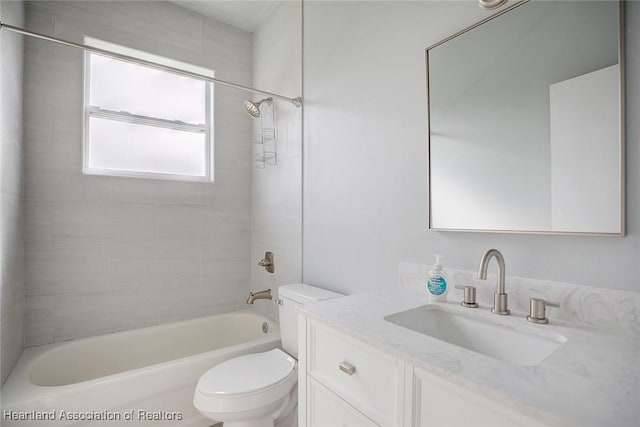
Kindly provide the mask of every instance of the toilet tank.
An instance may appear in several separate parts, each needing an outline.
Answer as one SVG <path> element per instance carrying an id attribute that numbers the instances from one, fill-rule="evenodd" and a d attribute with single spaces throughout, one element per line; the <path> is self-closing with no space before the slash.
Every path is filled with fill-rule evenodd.
<path id="1" fill-rule="evenodd" d="M 343 294 L 304 284 L 290 284 L 281 286 L 278 289 L 279 316 L 280 330 L 283 349 L 288 353 L 298 359 L 298 314 L 296 307 L 312 302 L 314 302 L 341 297 Z"/>

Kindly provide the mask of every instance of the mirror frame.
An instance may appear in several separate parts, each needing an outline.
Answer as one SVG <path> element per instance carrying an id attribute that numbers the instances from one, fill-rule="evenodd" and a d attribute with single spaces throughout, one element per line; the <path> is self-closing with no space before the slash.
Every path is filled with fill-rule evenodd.
<path id="1" fill-rule="evenodd" d="M 531 0 L 519 0 L 518 2 L 487 17 L 431 45 L 425 49 L 426 81 L 426 108 L 427 130 L 428 166 L 428 201 L 429 205 L 428 212 L 428 230 L 434 231 L 513 234 L 556 235 L 585 236 L 601 236 L 624 237 L 626 232 L 626 89 L 625 78 L 626 74 L 625 41 L 625 0 L 618 0 L 618 54 L 620 69 L 619 99 L 620 115 L 619 125 L 620 129 L 620 157 L 619 161 L 620 169 L 620 231 L 611 233 L 532 230 L 485 229 L 443 228 L 434 227 L 432 213 L 432 204 L 433 204 L 431 187 L 432 179 L 431 172 L 432 168 L 431 147 L 431 125 L 429 79 L 429 51 L 494 19 L 508 12 L 529 2 Z"/>

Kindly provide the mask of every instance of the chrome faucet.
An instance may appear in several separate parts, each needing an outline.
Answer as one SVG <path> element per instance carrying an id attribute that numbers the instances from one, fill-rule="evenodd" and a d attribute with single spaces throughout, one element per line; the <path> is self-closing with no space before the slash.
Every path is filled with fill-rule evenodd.
<path id="1" fill-rule="evenodd" d="M 249 296 L 246 301 L 247 304 L 253 304 L 255 300 L 260 299 L 267 299 L 271 300 L 272 298 L 271 289 L 261 291 L 253 292 L 249 292 Z"/>
<path id="2" fill-rule="evenodd" d="M 478 274 L 478 279 L 486 280 L 487 276 L 487 269 L 491 258 L 495 258 L 498 264 L 499 270 L 496 291 L 494 294 L 494 305 L 492 312 L 499 315 L 510 315 L 510 310 L 508 309 L 507 296 L 505 289 L 505 263 L 503 255 L 496 249 L 490 249 L 482 257 Z"/>

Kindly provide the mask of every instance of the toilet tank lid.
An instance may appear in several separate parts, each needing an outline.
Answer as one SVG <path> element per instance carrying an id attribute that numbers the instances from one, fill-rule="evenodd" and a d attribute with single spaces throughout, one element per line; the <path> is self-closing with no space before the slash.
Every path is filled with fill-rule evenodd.
<path id="1" fill-rule="evenodd" d="M 345 295 L 342 294 L 313 286 L 305 284 L 291 284 L 278 287 L 278 293 L 279 297 L 286 298 L 302 304 L 310 302 L 318 301 L 337 298 Z"/>

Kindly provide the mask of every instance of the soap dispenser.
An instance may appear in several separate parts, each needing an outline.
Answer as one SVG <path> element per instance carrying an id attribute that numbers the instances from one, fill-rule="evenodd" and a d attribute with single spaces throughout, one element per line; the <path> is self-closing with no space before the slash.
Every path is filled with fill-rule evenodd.
<path id="1" fill-rule="evenodd" d="M 432 267 L 428 274 L 427 286 L 426 286 L 430 301 L 433 302 L 442 302 L 446 301 L 446 297 L 449 287 L 445 272 L 441 263 L 442 255 L 435 255 L 436 261 Z"/>

